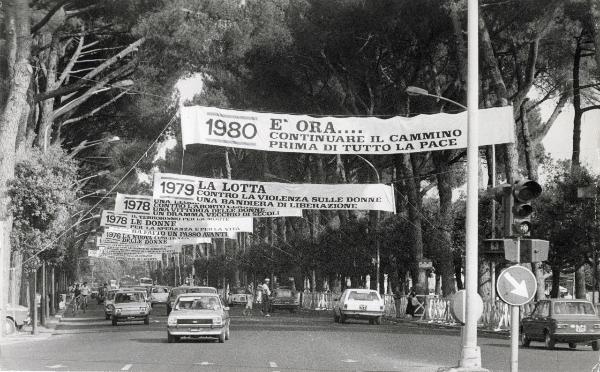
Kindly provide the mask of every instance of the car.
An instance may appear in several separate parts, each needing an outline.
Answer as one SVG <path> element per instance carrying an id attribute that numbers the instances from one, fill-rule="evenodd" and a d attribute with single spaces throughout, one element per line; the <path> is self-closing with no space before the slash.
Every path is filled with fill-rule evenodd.
<path id="1" fill-rule="evenodd" d="M 154 304 L 166 304 L 168 300 L 169 296 L 169 287 L 165 286 L 154 286 L 150 291 L 150 297 L 149 297 L 151 305 L 154 306 Z"/>
<path id="2" fill-rule="evenodd" d="M 230 326 L 229 307 L 225 307 L 221 299 L 218 294 L 210 293 L 186 293 L 178 295 L 173 306 L 173 311 L 169 314 L 167 322 L 167 339 L 168 343 L 178 342 L 183 337 L 202 338 L 206 337 L 215 338 L 221 343 L 230 338 Z"/>
<path id="3" fill-rule="evenodd" d="M 272 294 L 271 301 L 271 310 L 288 310 L 293 313 L 300 308 L 300 293 L 296 291 L 290 287 L 279 287 L 274 289 Z"/>
<path id="4" fill-rule="evenodd" d="M 384 302 L 380 295 L 377 291 L 368 289 L 349 288 L 342 292 L 338 302 L 334 304 L 333 312 L 334 322 L 345 323 L 346 319 L 350 318 L 355 319 L 368 319 L 370 324 L 381 324 L 381 320 L 384 313 Z"/>
<path id="5" fill-rule="evenodd" d="M 169 315 L 173 308 L 176 299 L 180 294 L 189 293 L 208 293 L 217 294 L 217 289 L 213 287 L 199 286 L 181 286 L 175 287 L 170 289 L 167 305 L 167 315 Z"/>
<path id="6" fill-rule="evenodd" d="M 528 347 L 531 341 L 539 341 L 544 342 L 547 349 L 554 349 L 556 343 L 568 343 L 569 347 L 573 349 L 580 343 L 591 344 L 593 351 L 600 351 L 600 318 L 595 307 L 591 302 L 586 300 L 566 299 L 545 299 L 537 302 L 532 313 L 521 320 L 520 329 L 520 342 L 522 347 Z"/>
<path id="7" fill-rule="evenodd" d="M 29 314 L 29 308 L 21 305 L 14 305 L 8 304 L 6 315 L 5 324 L 5 334 L 9 335 L 15 333 L 17 329 L 21 329 L 25 325 L 29 324 L 31 320 Z"/>
<path id="8" fill-rule="evenodd" d="M 116 293 L 120 291 L 119 289 L 110 289 L 112 290 L 108 290 L 105 296 L 104 303 L 104 307 L 105 319 L 109 321 L 114 310 L 114 305 L 113 303 Z"/>
<path id="9" fill-rule="evenodd" d="M 111 318 L 113 327 L 117 325 L 119 321 L 137 321 L 142 320 L 147 326 L 149 323 L 150 306 L 145 298 L 145 292 L 139 291 L 120 291 L 115 294 L 115 297 L 113 303 L 114 309 Z"/>
<path id="10" fill-rule="evenodd" d="M 231 290 L 228 299 L 229 306 L 240 305 L 246 305 L 248 300 L 248 298 L 250 295 L 246 293 L 246 288 L 236 287 Z"/>

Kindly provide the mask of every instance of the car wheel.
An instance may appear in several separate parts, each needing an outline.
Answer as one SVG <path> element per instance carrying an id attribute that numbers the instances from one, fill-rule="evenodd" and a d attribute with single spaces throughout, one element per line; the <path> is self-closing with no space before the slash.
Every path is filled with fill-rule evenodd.
<path id="1" fill-rule="evenodd" d="M 113 316 L 112 319 L 112 324 L 113 326 L 117 326 L 118 322 L 117 323 L 117 318 Z"/>
<path id="2" fill-rule="evenodd" d="M 339 322 L 343 324 L 344 323 L 346 322 L 346 316 L 344 314 L 340 314 L 339 321 Z"/>
<path id="3" fill-rule="evenodd" d="M 218 342 L 220 343 L 224 343 L 225 341 L 225 332 L 223 332 L 219 335 Z"/>
<path id="4" fill-rule="evenodd" d="M 520 342 L 522 347 L 529 347 L 531 341 L 525 332 L 521 329 L 520 334 Z"/>
<path id="5" fill-rule="evenodd" d="M 553 336 L 551 335 L 549 331 L 545 331 L 545 340 L 544 340 L 546 348 L 549 350 L 553 350 L 555 346 L 555 340 Z"/>
<path id="6" fill-rule="evenodd" d="M 334 310 L 333 315 L 334 321 L 335 323 L 339 323 L 340 322 L 340 318 L 339 317 Z"/>
<path id="7" fill-rule="evenodd" d="M 144 318 L 144 323 L 145 325 L 149 325 L 150 321 L 149 323 L 149 315 L 146 315 Z"/>
<path id="8" fill-rule="evenodd" d="M 599 351 L 600 349 L 600 342 L 598 340 L 591 342 L 592 349 L 595 351 Z"/>
<path id="9" fill-rule="evenodd" d="M 569 348 L 574 349 L 576 349 L 577 345 L 576 343 L 570 342 L 572 343 L 568 343 Z"/>
<path id="10" fill-rule="evenodd" d="M 13 319 L 7 317 L 6 319 L 5 317 L 5 326 L 4 324 L 5 330 L 5 334 L 8 335 L 14 334 L 16 331 L 16 327 L 15 323 Z"/>
<path id="11" fill-rule="evenodd" d="M 174 343 L 178 342 L 178 337 L 176 336 L 174 336 L 169 333 L 167 334 L 168 338 L 167 336 L 167 342 L 170 343 Z"/>
<path id="12" fill-rule="evenodd" d="M 226 330 L 225 336 L 225 340 L 229 340 L 230 338 L 230 330 L 229 325 Z"/>
<path id="13" fill-rule="evenodd" d="M 381 316 L 378 317 L 374 319 L 374 324 L 376 325 L 380 325 L 381 323 Z"/>
<path id="14" fill-rule="evenodd" d="M 168 317 L 169 313 L 170 315 L 171 310 L 170 306 L 167 305 L 166 312 Z"/>
<path id="15" fill-rule="evenodd" d="M 111 315 L 105 314 L 105 320 L 110 320 L 111 319 Z"/>

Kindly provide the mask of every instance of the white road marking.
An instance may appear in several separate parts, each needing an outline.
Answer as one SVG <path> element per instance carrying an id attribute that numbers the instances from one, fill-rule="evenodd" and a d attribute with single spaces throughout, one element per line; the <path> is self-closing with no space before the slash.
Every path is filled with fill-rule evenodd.
<path id="1" fill-rule="evenodd" d="M 209 362 L 204 361 L 199 363 L 194 363 L 194 365 L 200 365 L 205 366 L 212 365 L 215 363 L 211 363 Z"/>
<path id="2" fill-rule="evenodd" d="M 121 368 L 121 370 L 126 371 L 128 371 L 132 366 L 132 364 L 127 364 Z"/>
<path id="3" fill-rule="evenodd" d="M 47 366 L 45 367 L 53 369 L 66 367 L 66 365 L 58 364 L 57 365 Z"/>
<path id="4" fill-rule="evenodd" d="M 357 360 L 347 359 L 346 360 L 342 360 L 342 362 L 349 363 L 355 363 L 359 362 Z"/>
<path id="5" fill-rule="evenodd" d="M 271 361 L 270 360 L 269 364 L 271 368 L 277 368 L 278 366 L 275 362 Z"/>

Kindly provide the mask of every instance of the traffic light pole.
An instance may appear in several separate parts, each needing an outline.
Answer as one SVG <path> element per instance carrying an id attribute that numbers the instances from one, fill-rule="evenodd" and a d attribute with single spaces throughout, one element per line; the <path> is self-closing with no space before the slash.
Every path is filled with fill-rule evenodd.
<path id="1" fill-rule="evenodd" d="M 511 305 L 511 358 L 510 356 L 511 365 L 510 372 L 518 372 L 518 354 L 519 334 L 520 312 L 520 306 Z M 516 237 L 516 244 L 517 258 L 516 265 L 520 264 L 520 238 Z"/>

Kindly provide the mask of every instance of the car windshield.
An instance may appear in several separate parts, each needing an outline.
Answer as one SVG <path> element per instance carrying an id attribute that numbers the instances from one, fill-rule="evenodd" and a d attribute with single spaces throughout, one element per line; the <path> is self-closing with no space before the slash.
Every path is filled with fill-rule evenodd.
<path id="1" fill-rule="evenodd" d="M 143 301 L 143 294 L 136 292 L 132 293 L 117 293 L 115 297 L 115 303 L 139 302 Z"/>
<path id="2" fill-rule="evenodd" d="M 189 298 L 181 299 L 178 303 L 179 309 L 202 310 L 217 310 L 221 309 L 221 305 L 217 297 L 208 297 L 204 298 Z"/>
<path id="3" fill-rule="evenodd" d="M 277 289 L 276 291 L 276 295 L 282 297 L 292 297 L 292 290 L 290 289 Z"/>
<path id="4" fill-rule="evenodd" d="M 570 302 L 567 301 L 563 302 L 556 302 L 554 305 L 554 314 L 559 315 L 594 315 L 596 314 L 592 304 L 587 302 L 578 302 L 572 301 Z"/>
<path id="5" fill-rule="evenodd" d="M 350 293 L 348 297 L 349 300 L 366 301 L 377 301 L 378 299 L 377 294 L 374 292 L 353 292 L 355 291 L 351 292 Z"/>
<path id="6" fill-rule="evenodd" d="M 168 293 L 168 289 L 163 287 L 156 287 L 152 289 L 152 293 Z"/>

